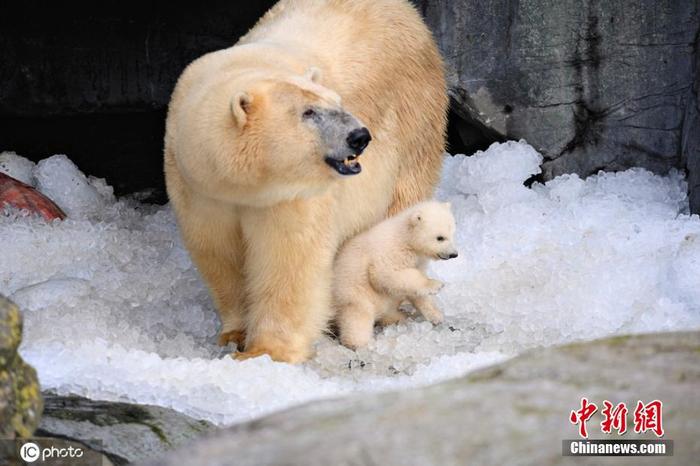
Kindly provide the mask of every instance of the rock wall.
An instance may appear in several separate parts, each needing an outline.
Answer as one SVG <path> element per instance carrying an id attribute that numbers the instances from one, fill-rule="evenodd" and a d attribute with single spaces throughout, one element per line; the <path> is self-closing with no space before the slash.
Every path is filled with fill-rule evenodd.
<path id="1" fill-rule="evenodd" d="M 584 176 L 603 170 L 620 170 L 639 165 L 662 175 L 672 168 L 687 168 L 690 173 L 692 209 L 700 213 L 699 170 L 700 158 L 700 121 L 698 117 L 698 32 L 700 28 L 700 8 L 697 1 L 659 0 L 622 1 L 582 0 L 415 0 L 433 31 L 449 66 L 450 93 L 459 113 L 465 120 L 505 138 L 525 139 L 545 155 L 544 178 L 548 179 L 563 173 L 577 173 Z"/>
<path id="2" fill-rule="evenodd" d="M 683 138 L 683 147 L 684 161 L 687 167 L 690 199 L 690 207 L 692 212 L 700 214 L 700 52 L 700 33 L 696 36 L 695 47 L 695 79 L 691 94 L 694 101 L 694 105 L 689 105 L 687 111 L 684 121 Z"/>

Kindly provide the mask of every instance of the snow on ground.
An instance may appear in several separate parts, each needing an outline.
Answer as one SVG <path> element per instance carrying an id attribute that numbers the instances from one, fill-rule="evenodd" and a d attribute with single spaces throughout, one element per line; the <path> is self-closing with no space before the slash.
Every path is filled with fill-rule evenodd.
<path id="1" fill-rule="evenodd" d="M 700 328 L 700 218 L 687 215 L 686 182 L 678 172 L 662 178 L 640 169 L 589 177 L 563 176 L 528 190 L 522 182 L 539 171 L 541 156 L 525 143 L 509 142 L 470 157 L 447 157 L 438 198 L 451 200 L 458 222 L 459 259 L 432 264 L 430 274 L 448 283 L 437 299 L 448 316 L 445 323 L 435 328 L 420 319 L 382 330 L 369 348 L 354 353 L 328 338 L 319 343 L 316 359 L 302 366 L 275 363 L 265 357 L 238 363 L 226 356 L 231 351 L 215 346 L 218 321 L 210 300 L 180 241 L 170 208 L 141 204 L 133 199 L 116 199 L 103 180 L 85 177 L 65 156 L 54 156 L 36 165 L 12 153 L 0 153 L 0 170 L 37 186 L 70 214 L 67 220 L 47 225 L 43 220 L 8 211 L 0 217 L 0 292 L 10 296 L 25 312 L 25 338 L 20 352 L 38 371 L 43 388 L 101 399 L 124 400 L 161 405 L 221 424 L 231 424 L 312 399 L 425 384 L 452 377 L 531 348 L 622 333 Z"/>

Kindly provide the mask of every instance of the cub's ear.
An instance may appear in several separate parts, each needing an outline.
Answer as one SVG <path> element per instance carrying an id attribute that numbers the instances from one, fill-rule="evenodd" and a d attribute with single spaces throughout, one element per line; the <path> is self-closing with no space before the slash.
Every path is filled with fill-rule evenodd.
<path id="1" fill-rule="evenodd" d="M 413 228 L 422 222 L 422 214 L 421 210 L 416 212 L 412 213 L 410 219 L 410 224 Z"/>
<path id="2" fill-rule="evenodd" d="M 239 128 L 242 128 L 246 124 L 253 100 L 251 95 L 246 92 L 238 92 L 231 101 L 231 111 L 235 121 Z"/>
<path id="3" fill-rule="evenodd" d="M 317 84 L 321 82 L 322 76 L 321 70 L 316 67 L 311 67 L 306 71 L 305 76 L 306 78 Z"/>

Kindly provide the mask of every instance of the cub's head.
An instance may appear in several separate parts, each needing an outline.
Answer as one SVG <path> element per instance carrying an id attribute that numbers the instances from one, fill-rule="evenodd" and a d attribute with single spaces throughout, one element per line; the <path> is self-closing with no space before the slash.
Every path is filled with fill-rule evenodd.
<path id="1" fill-rule="evenodd" d="M 458 253 L 454 245 L 455 221 L 451 211 L 450 203 L 443 203 L 430 201 L 416 205 L 409 210 L 409 236 L 410 245 L 417 254 L 428 258 L 446 260 L 457 257 Z"/>
<path id="2" fill-rule="evenodd" d="M 250 203 L 270 203 L 318 194 L 326 189 L 336 178 L 359 174 L 362 168 L 357 158 L 371 141 L 370 132 L 358 119 L 343 108 L 339 95 L 320 84 L 320 72 L 313 67 L 304 75 L 273 76 L 253 73 L 236 75 L 234 79 L 220 79 L 218 86 L 207 87 L 193 106 L 195 114 L 188 117 L 200 126 L 188 135 L 183 135 L 183 142 L 190 145 L 191 151 L 200 154 L 199 169 L 205 177 L 215 176 L 228 193 L 227 197 Z M 202 189 L 222 191 L 222 187 L 207 181 Z"/>

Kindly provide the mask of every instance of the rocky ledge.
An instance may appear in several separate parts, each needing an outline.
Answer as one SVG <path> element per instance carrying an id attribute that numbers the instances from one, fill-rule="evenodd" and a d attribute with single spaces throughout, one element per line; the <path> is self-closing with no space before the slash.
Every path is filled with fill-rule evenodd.
<path id="1" fill-rule="evenodd" d="M 655 438 L 652 433 L 634 434 L 632 414 L 638 400 L 650 401 L 657 399 L 663 401 L 664 439 L 674 440 L 674 457 L 664 458 L 664 464 L 693 464 L 700 454 L 700 363 L 700 332 L 689 332 L 619 337 L 530 352 L 506 362 L 439 385 L 405 391 L 317 402 L 266 417 L 260 420 L 226 429 L 196 443 L 168 454 L 150 465 L 302 465 L 374 465 L 555 464 L 639 464 L 640 458 L 562 457 L 562 440 L 578 438 L 578 429 L 569 421 L 570 411 L 580 408 L 582 396 L 602 407 L 604 401 L 625 402 L 630 409 L 626 439 Z M 615 438 L 618 434 L 602 434 L 600 428 L 601 416 L 599 410 L 588 422 L 590 438 Z"/>
<path id="2" fill-rule="evenodd" d="M 116 465 L 127 464 L 159 456 L 171 449 L 184 446 L 195 439 L 216 429 L 213 425 L 205 421 L 196 420 L 172 410 L 154 406 L 114 402 L 97 401 L 75 396 L 60 396 L 44 393 L 45 406 L 37 436 L 59 438 L 74 441 L 102 453 Z"/>

